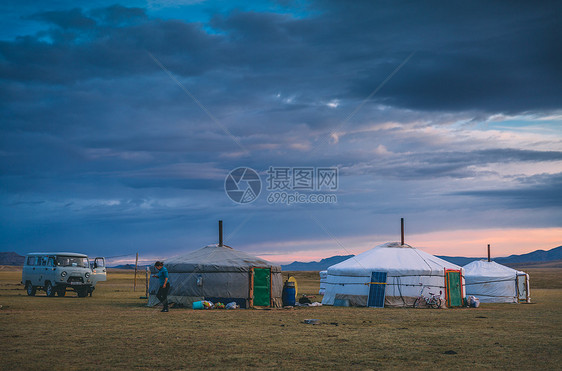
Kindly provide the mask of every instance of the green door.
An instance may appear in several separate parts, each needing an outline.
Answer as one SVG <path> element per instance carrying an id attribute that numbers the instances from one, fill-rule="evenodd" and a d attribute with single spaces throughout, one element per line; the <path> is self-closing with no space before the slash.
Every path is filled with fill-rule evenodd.
<path id="1" fill-rule="evenodd" d="M 270 306 L 271 288 L 271 281 L 270 277 L 271 273 L 269 268 L 254 268 L 253 270 L 254 274 L 253 279 L 253 306 Z"/>
<path id="2" fill-rule="evenodd" d="M 446 270 L 446 282 L 447 304 L 448 307 L 457 307 L 462 306 L 462 296 L 461 275 L 460 271 L 456 270 Z"/>

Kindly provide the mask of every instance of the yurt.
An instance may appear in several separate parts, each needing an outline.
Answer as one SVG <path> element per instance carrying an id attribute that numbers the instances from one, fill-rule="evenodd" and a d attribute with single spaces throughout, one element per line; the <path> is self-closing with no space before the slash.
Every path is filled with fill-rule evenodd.
<path id="1" fill-rule="evenodd" d="M 413 306 L 415 300 L 421 295 L 428 297 L 432 294 L 441 295 L 444 304 L 451 307 L 463 305 L 464 289 L 462 268 L 411 246 L 398 242 L 393 242 L 380 245 L 351 258 L 327 268 L 326 287 L 322 304 L 329 305 L 386 307 L 404 307 Z"/>
<path id="2" fill-rule="evenodd" d="M 474 261 L 464 266 L 466 285 L 466 294 L 477 297 L 482 303 L 507 303 L 530 302 L 530 295 L 529 276 L 524 272 L 520 271 L 504 266 L 493 261 L 479 260 L 481 261 Z"/>
<path id="3" fill-rule="evenodd" d="M 219 302 L 226 304 L 230 302 L 236 302 L 242 309 L 256 306 L 273 307 L 281 307 L 282 285 L 281 267 L 247 253 L 235 250 L 225 245 L 217 245 L 210 245 L 184 255 L 165 260 L 164 264 L 168 271 L 171 286 L 168 298 L 169 303 L 175 303 L 190 307 L 194 301 L 208 300 L 214 303 Z M 160 303 L 156 297 L 158 282 L 158 278 L 152 278 L 149 284 L 150 289 L 148 306 L 152 306 Z"/>
<path id="4" fill-rule="evenodd" d="M 325 270 L 319 272 L 320 280 L 319 296 L 320 295 L 324 295 L 326 287 L 327 273 L 327 271 Z"/>

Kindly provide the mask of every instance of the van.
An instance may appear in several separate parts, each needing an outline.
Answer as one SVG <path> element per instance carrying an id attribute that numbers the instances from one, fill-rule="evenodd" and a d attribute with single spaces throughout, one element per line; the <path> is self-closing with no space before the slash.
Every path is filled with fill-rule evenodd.
<path id="1" fill-rule="evenodd" d="M 22 272 L 22 281 L 29 296 L 35 296 L 37 289 L 44 290 L 49 297 L 56 296 L 65 296 L 67 289 L 72 289 L 81 297 L 91 296 L 95 288 L 96 283 L 100 281 L 106 281 L 106 274 L 105 259 L 97 256 L 91 264 L 87 256 L 83 254 L 62 252 L 63 253 L 31 253 L 26 255 Z"/>

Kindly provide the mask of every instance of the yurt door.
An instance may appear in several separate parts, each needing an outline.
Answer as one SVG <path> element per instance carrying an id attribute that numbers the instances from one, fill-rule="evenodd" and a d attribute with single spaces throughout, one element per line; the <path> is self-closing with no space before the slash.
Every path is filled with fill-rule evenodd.
<path id="1" fill-rule="evenodd" d="M 368 300 L 368 306 L 371 307 L 384 308 L 386 286 L 387 282 L 387 272 L 372 272 Z"/>
<path id="2" fill-rule="evenodd" d="M 259 268 L 253 267 L 251 274 L 251 306 L 270 306 L 271 294 L 271 272 L 270 268 Z"/>
<path id="3" fill-rule="evenodd" d="M 457 307 L 462 306 L 462 295 L 461 276 L 461 272 L 458 270 L 445 270 L 446 298 L 446 302 L 448 307 Z"/>
<path id="4" fill-rule="evenodd" d="M 527 300 L 528 295 L 527 290 L 527 276 L 525 275 L 517 275 L 517 289 L 518 301 L 521 302 L 526 302 Z"/>

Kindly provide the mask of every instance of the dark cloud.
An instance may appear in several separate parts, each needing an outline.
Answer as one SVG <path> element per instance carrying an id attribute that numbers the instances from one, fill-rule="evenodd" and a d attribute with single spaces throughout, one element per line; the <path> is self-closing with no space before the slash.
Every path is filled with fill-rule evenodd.
<path id="1" fill-rule="evenodd" d="M 541 118 L 560 108 L 561 69 L 559 5 L 553 2 L 469 3 L 362 2 L 322 1 L 318 2 L 284 1 L 268 10 L 219 10 L 206 3 L 160 11 L 116 5 L 82 9 L 71 6 L 25 6 L 18 18 L 24 25 L 20 36 L 0 40 L 0 221 L 0 246 L 22 243 L 21 249 L 64 240 L 70 248 L 76 240 L 87 237 L 92 250 L 98 243 L 110 249 L 126 244 L 152 249 L 154 242 L 170 248 L 198 236 L 222 216 L 241 222 L 241 215 L 256 213 L 246 240 L 256 243 L 266 238 L 318 238 L 301 213 L 306 210 L 318 211 L 345 234 L 359 233 L 377 218 L 386 220 L 376 228 L 382 234 L 389 226 L 385 217 L 406 210 L 440 216 L 443 210 L 459 210 L 471 224 L 481 217 L 463 209 L 466 198 L 482 202 L 481 212 L 516 207 L 519 199 L 523 208 L 545 205 L 547 210 L 532 222 L 538 225 L 554 212 L 547 204 L 559 205 L 555 180 L 517 175 L 506 178 L 478 168 L 505 163 L 551 163 L 562 160 L 562 152 L 553 150 L 560 140 L 547 135 L 517 148 L 517 140 L 499 143 L 483 134 L 463 139 L 454 138 L 453 122 L 476 123 L 500 112 L 530 112 Z M 223 193 L 224 176 L 235 167 L 248 166 L 260 171 L 273 166 L 340 166 L 342 202 L 325 213 L 323 206 L 272 208 L 263 201 L 238 209 Z M 515 183 L 509 190 L 471 189 L 484 174 Z M 361 103 L 415 50 L 413 57 L 367 102 Z M 212 15 L 201 20 L 191 14 L 192 6 Z M 171 72 L 175 81 L 153 61 L 149 52 Z M 447 229 L 461 223 L 447 214 Z M 524 225 L 521 220 L 507 218 L 501 223 Z M 450 184 L 457 189 L 469 189 L 450 195 Z M 205 237 L 190 248 L 210 242 Z M 249 151 L 242 153 L 234 138 Z"/>
<path id="2" fill-rule="evenodd" d="M 504 207 L 515 209 L 528 208 L 536 209 L 551 208 L 558 208 L 562 207 L 562 173 L 549 176 L 542 183 L 532 186 L 524 185 L 518 188 L 498 189 L 472 190 L 452 193 L 451 195 L 458 196 L 468 196 L 475 199 L 480 199 L 486 202 L 492 202 L 496 204 L 500 204 Z"/>
<path id="3" fill-rule="evenodd" d="M 114 6 L 109 8 L 93 10 L 89 15 L 79 9 L 38 13 L 30 18 L 48 22 L 51 27 L 32 36 L 20 37 L 13 41 L 0 41 L 0 78 L 10 81 L 31 82 L 39 82 L 51 84 L 73 84 L 79 81 L 97 79 L 105 79 L 151 73 L 159 70 L 147 53 L 153 53 L 164 59 L 169 68 L 175 72 L 185 76 L 197 75 L 211 67 L 216 59 L 214 41 L 217 37 L 208 34 L 202 30 L 201 25 L 171 20 L 167 21 L 149 20 L 143 10 Z"/>
<path id="4" fill-rule="evenodd" d="M 493 149 L 474 151 L 468 155 L 475 155 L 476 161 L 487 162 L 499 162 L 524 161 L 538 162 L 541 161 L 557 161 L 562 160 L 562 151 L 544 151 L 528 150 L 509 148 L 503 148 L 501 149 Z"/>
<path id="5" fill-rule="evenodd" d="M 478 176 L 491 173 L 490 169 L 486 171 L 474 169 L 475 166 L 485 166 L 491 164 L 505 164 L 515 162 L 527 162 L 531 163 L 547 161 L 562 161 L 562 151 L 537 151 L 508 148 L 506 149 L 496 149 L 456 152 L 439 151 L 428 153 L 421 152 L 380 156 L 373 160 L 366 163 L 357 162 L 349 164 L 349 168 L 344 165 L 344 173 L 355 174 L 368 174 L 380 178 L 392 177 L 398 179 L 412 180 L 417 179 L 435 179 L 445 177 L 458 179 Z"/>
<path id="6" fill-rule="evenodd" d="M 150 19 L 142 9 L 114 6 L 90 11 L 78 9 L 37 13 L 29 18 L 46 22 L 52 27 L 35 35 L 0 43 L 0 51 L 3 61 L 0 66 L 0 76 L 8 80 L 71 83 L 79 80 L 154 73 L 158 68 L 145 52 L 150 51 L 175 73 L 187 77 L 206 75 L 209 79 L 222 79 L 222 88 L 214 92 L 215 97 L 222 96 L 229 87 L 250 83 L 253 91 L 239 96 L 237 102 L 253 98 L 260 92 L 298 91 L 298 102 L 309 106 L 314 100 L 335 98 L 356 101 L 368 96 L 412 51 L 417 52 L 398 75 L 377 94 L 376 101 L 395 106 L 425 110 L 470 110 L 518 112 L 558 108 L 562 83 L 560 41 L 562 27 L 558 19 L 560 8 L 559 2 L 502 4 L 476 3 L 421 4 L 388 2 L 355 2 L 342 8 L 342 3 L 320 2 L 311 6 L 310 16 L 296 19 L 286 14 L 236 11 L 214 17 L 208 25 L 217 33 L 208 33 L 201 24 L 175 20 Z M 208 83 L 207 78 L 200 78 L 199 84 Z"/>
<path id="7" fill-rule="evenodd" d="M 64 30 L 92 30 L 96 25 L 96 21 L 83 13 L 81 9 L 77 8 L 67 11 L 53 11 L 37 13 L 27 18 L 29 19 L 46 22 L 47 23 L 59 27 Z"/>
<path id="8" fill-rule="evenodd" d="M 97 19 L 100 23 L 109 25 L 122 26 L 133 25 L 148 20 L 148 17 L 145 9 L 126 7 L 119 5 L 114 5 L 106 8 L 102 8 L 94 9 L 89 12 L 93 18 Z"/>
<path id="9" fill-rule="evenodd" d="M 346 34 L 352 33 L 351 44 L 347 48 L 349 54 L 360 49 L 383 52 L 386 57 L 382 64 L 376 62 L 373 54 L 366 53 L 363 73 L 353 80 L 350 92 L 355 92 L 357 97 L 366 96 L 373 88 L 373 81 L 381 81 L 410 51 L 417 51 L 416 55 L 378 96 L 379 100 L 388 104 L 425 110 L 453 110 L 466 109 L 515 112 L 537 109 L 553 109 L 558 107 L 562 74 L 559 66 L 562 62 L 562 53 L 556 45 L 561 42 L 562 26 L 558 20 L 561 12 L 560 2 L 547 2 L 538 7 L 526 2 L 508 3 L 468 3 L 450 2 L 445 4 L 419 3 L 373 2 L 369 4 L 361 3 L 347 11 L 341 10 L 342 24 L 352 27 Z"/>

